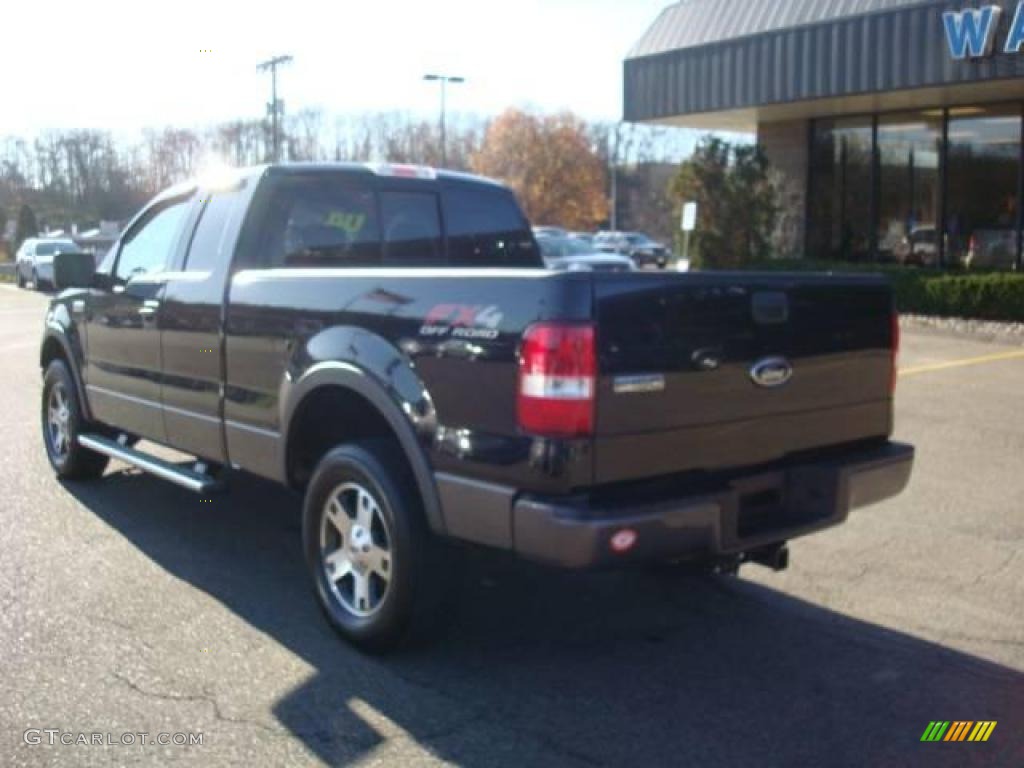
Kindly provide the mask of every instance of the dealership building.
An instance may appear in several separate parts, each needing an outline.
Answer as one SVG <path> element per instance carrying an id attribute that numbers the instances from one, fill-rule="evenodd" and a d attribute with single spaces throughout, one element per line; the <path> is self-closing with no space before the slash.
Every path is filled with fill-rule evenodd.
<path id="1" fill-rule="evenodd" d="M 781 180 L 783 209 L 781 241 L 786 252 L 824 259 L 881 260 L 1021 269 L 1024 184 L 1022 121 L 1024 117 L 1024 0 L 994 2 L 897 0 L 683 0 L 665 9 L 634 47 L 625 63 L 624 119 L 756 135 Z"/>

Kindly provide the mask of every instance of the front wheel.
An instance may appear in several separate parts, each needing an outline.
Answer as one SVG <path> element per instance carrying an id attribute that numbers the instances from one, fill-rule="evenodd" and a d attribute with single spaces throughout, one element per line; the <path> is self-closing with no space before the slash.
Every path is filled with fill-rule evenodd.
<path id="1" fill-rule="evenodd" d="M 386 442 L 373 441 L 336 447 L 320 461 L 307 490 L 304 503 L 303 532 L 306 561 L 321 608 L 334 628 L 350 641 L 370 651 L 385 651 L 436 621 L 447 582 L 448 564 L 441 553 L 442 545 L 428 529 L 414 482 L 397 447 Z"/>
<path id="2" fill-rule="evenodd" d="M 53 360 L 47 369 L 44 379 L 41 414 L 43 439 L 50 465 L 61 479 L 86 480 L 98 478 L 102 475 L 109 461 L 108 457 L 85 448 L 78 443 L 78 436 L 82 431 L 84 421 L 74 382 L 67 366 L 62 360 Z"/>
<path id="3" fill-rule="evenodd" d="M 22 273 L 21 267 L 19 264 L 16 268 L 16 283 L 18 288 L 24 288 L 26 284 L 26 281 Z"/>

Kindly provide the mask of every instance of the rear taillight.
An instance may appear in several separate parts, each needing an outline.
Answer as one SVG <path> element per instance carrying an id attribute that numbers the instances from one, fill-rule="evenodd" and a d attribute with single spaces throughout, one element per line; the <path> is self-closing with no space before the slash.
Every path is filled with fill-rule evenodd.
<path id="1" fill-rule="evenodd" d="M 520 357 L 517 404 L 519 426 L 527 434 L 549 437 L 577 437 L 591 434 L 593 430 L 596 372 L 595 334 L 593 326 L 541 323 L 529 327 L 524 334 Z"/>
<path id="2" fill-rule="evenodd" d="M 898 313 L 893 312 L 891 323 L 892 328 L 891 367 L 891 392 L 895 394 L 899 373 L 899 356 L 901 340 L 901 334 Z"/>

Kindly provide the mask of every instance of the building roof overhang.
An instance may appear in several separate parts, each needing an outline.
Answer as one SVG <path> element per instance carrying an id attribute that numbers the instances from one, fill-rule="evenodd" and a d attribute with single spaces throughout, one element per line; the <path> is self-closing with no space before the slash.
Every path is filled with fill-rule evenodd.
<path id="1" fill-rule="evenodd" d="M 974 100 L 1024 99 L 1024 54 L 1008 53 L 998 44 L 991 55 L 959 60 L 950 55 L 942 16 L 953 6 L 946 0 L 685 0 L 666 8 L 629 54 L 624 66 L 624 119 L 664 123 L 713 130 L 751 131 L 758 123 L 783 119 L 969 103 Z M 1002 40 L 1014 17 L 1018 0 L 990 0 L 1003 8 L 997 39 Z"/>

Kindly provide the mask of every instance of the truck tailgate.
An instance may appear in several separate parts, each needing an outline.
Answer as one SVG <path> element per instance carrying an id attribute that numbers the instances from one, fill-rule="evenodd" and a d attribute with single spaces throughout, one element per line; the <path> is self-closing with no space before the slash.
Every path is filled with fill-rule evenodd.
<path id="1" fill-rule="evenodd" d="M 594 275 L 594 298 L 598 332 L 599 369 L 594 454 L 595 479 L 598 484 L 697 470 L 716 470 L 765 463 L 800 451 L 890 435 L 892 424 L 893 301 L 889 284 L 881 277 L 737 273 Z"/>

